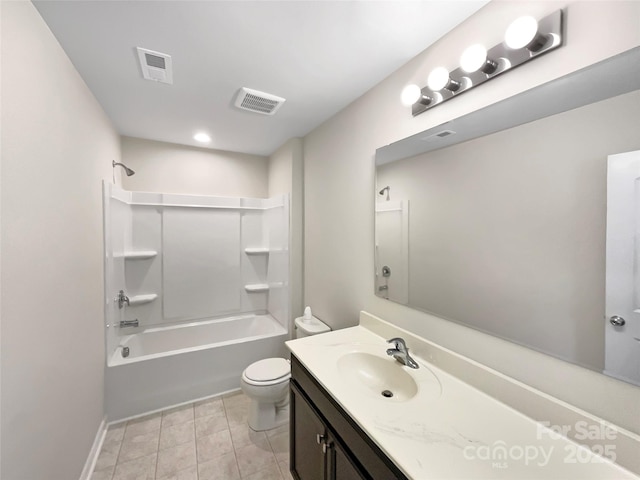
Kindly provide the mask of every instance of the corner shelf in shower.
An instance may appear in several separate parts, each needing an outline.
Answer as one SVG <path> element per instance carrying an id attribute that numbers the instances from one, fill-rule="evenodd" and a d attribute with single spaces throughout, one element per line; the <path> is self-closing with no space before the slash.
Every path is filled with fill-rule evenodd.
<path id="1" fill-rule="evenodd" d="M 124 252 L 123 257 L 127 260 L 142 260 L 152 258 L 157 256 L 158 252 L 153 250 L 142 250 L 138 251 L 132 251 Z"/>
<path id="2" fill-rule="evenodd" d="M 269 285 L 265 284 L 248 284 L 244 286 L 245 290 L 249 293 L 258 293 L 267 292 L 269 289 Z"/>
<path id="3" fill-rule="evenodd" d="M 244 250 L 247 255 L 265 255 L 269 253 L 269 248 L 265 247 L 249 247 Z"/>
<path id="4" fill-rule="evenodd" d="M 144 295 L 139 295 L 131 296 L 129 299 L 129 306 L 135 306 L 144 304 L 149 303 L 157 299 L 157 294 L 142 294 Z"/>

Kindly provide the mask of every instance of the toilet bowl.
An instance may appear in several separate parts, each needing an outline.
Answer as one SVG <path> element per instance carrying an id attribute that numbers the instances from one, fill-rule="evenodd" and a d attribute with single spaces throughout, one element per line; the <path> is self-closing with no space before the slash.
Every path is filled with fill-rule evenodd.
<path id="1" fill-rule="evenodd" d="M 251 429 L 255 431 L 261 431 L 273 429 L 287 422 L 289 418 L 289 397 L 290 361 L 283 358 L 267 358 L 253 363 L 246 368 L 241 377 L 240 385 L 242 390 L 250 399 L 248 422 Z M 314 317 L 311 321 L 304 321 L 296 318 L 296 337 L 300 338 L 330 331 L 330 327 Z"/>
<path id="2" fill-rule="evenodd" d="M 256 431 L 269 430 L 287 422 L 288 417 L 290 365 L 289 361 L 283 358 L 269 358 L 252 363 L 246 368 L 241 377 L 241 389 L 250 399 L 248 422 L 250 427 Z"/>

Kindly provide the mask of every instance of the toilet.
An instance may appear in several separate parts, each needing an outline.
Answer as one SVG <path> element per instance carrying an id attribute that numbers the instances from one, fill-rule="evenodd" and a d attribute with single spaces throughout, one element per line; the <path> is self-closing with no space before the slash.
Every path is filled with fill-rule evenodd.
<path id="1" fill-rule="evenodd" d="M 253 363 L 244 370 L 240 382 L 242 391 L 250 398 L 248 421 L 250 428 L 255 431 L 261 431 L 273 429 L 287 422 L 289 417 L 289 382 L 291 369 L 289 360 L 282 358 L 267 358 Z M 304 317 L 300 317 L 295 320 L 295 338 L 301 338 L 331 331 L 330 327 L 315 317 L 306 318 L 307 309 Z"/>

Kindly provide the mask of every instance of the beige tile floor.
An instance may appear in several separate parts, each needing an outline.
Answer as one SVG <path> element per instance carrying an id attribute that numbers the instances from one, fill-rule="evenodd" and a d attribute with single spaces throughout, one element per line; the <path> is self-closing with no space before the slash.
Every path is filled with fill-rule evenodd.
<path id="1" fill-rule="evenodd" d="M 289 470 L 289 425 L 266 432 L 253 432 L 247 425 L 248 398 L 240 392 L 234 394 L 201 401 L 114 425 L 109 427 L 91 479 L 98 480 L 292 480 Z"/>

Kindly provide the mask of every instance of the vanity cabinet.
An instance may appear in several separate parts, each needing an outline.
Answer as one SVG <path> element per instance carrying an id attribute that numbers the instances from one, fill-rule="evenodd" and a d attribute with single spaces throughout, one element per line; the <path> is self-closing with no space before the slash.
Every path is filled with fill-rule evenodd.
<path id="1" fill-rule="evenodd" d="M 291 439 L 290 446 L 291 473 L 296 480 L 390 480 L 407 478 L 347 414 L 296 358 L 292 355 L 292 368 L 290 410 L 291 419 L 290 428 Z"/>

